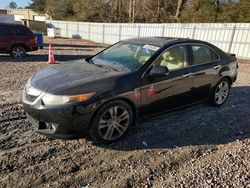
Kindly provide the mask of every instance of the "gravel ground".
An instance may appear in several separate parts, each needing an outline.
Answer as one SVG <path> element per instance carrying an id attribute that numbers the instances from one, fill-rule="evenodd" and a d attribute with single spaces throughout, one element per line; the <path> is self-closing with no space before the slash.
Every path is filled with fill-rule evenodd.
<path id="1" fill-rule="evenodd" d="M 198 105 L 173 112 L 149 119 L 140 123 L 128 133 L 126 137 L 117 143 L 109 145 L 94 145 L 83 138 L 75 140 L 50 140 L 45 137 L 33 132 L 31 124 L 27 120 L 21 104 L 21 91 L 29 77 L 38 70 L 47 66 L 47 57 L 48 51 L 46 45 L 45 49 L 30 53 L 28 57 L 21 60 L 14 60 L 6 55 L 0 55 L 0 187 L 115 187 L 246 187 L 250 187 L 250 100 L 250 62 L 240 61 L 239 76 L 237 81 L 233 87 L 229 99 L 225 105 L 219 108 L 211 107 L 205 104 Z M 101 50 L 104 45 L 81 40 L 67 39 L 45 39 L 46 43 L 51 41 L 58 61 L 82 58 Z"/>

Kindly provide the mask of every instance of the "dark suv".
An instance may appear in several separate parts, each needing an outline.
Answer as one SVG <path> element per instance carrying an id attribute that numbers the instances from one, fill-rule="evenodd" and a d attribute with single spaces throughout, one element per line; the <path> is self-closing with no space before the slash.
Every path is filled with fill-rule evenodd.
<path id="1" fill-rule="evenodd" d="M 36 41 L 36 37 L 32 31 L 30 29 L 23 25 L 13 24 L 0 24 L 0 53 L 10 53 L 11 56 L 15 58 L 21 58 L 25 56 L 27 51 L 34 51 L 38 49 L 37 43 Z"/>

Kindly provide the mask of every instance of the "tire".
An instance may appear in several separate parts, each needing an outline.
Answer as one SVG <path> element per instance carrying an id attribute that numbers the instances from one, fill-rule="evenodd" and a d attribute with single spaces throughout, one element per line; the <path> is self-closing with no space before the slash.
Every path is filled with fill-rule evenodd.
<path id="1" fill-rule="evenodd" d="M 12 47 L 10 51 L 11 58 L 12 57 L 17 59 L 24 58 L 22 57 L 26 56 L 26 51 L 24 47 L 20 45 L 15 45 L 17 46 Z"/>
<path id="2" fill-rule="evenodd" d="M 133 120 L 133 113 L 131 108 L 129 104 L 122 100 L 115 100 L 105 104 L 99 109 L 94 117 L 93 117 L 91 125 L 89 132 L 89 134 L 93 139 L 94 143 L 102 143 L 106 144 L 117 141 L 118 140 L 123 137 L 129 128 L 132 124 Z"/>
<path id="3" fill-rule="evenodd" d="M 224 78 L 220 80 L 214 88 L 210 99 L 210 104 L 214 106 L 220 106 L 224 104 L 228 98 L 230 93 L 230 89 L 231 85 L 228 79 L 226 78 Z"/>

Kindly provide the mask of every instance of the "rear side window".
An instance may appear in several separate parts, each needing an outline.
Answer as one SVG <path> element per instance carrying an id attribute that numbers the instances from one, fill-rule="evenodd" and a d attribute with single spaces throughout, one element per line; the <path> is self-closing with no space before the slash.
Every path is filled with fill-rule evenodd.
<path id="1" fill-rule="evenodd" d="M 194 65 L 208 63 L 219 59 L 219 57 L 213 50 L 208 47 L 201 45 L 192 45 L 193 57 L 193 63 Z"/>
<path id="2" fill-rule="evenodd" d="M 27 34 L 26 29 L 23 27 L 13 27 L 13 34 L 16 36 L 26 36 Z"/>
<path id="3" fill-rule="evenodd" d="M 11 34 L 10 30 L 8 26 L 0 26 L 0 37 L 8 36 L 12 35 Z"/>
<path id="4" fill-rule="evenodd" d="M 25 27 L 21 26 L 14 26 L 13 25 L 12 30 L 13 35 L 18 36 L 26 36 L 31 35 L 31 31 Z"/>

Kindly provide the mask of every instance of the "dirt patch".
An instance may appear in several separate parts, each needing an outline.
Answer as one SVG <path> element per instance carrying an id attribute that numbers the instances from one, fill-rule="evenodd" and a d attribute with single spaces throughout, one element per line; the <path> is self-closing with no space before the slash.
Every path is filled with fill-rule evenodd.
<path id="1" fill-rule="evenodd" d="M 116 144 L 95 146 L 84 139 L 72 140 L 50 140 L 45 137 L 33 132 L 33 128 L 27 120 L 21 104 L 21 95 L 22 89 L 30 76 L 38 70 L 47 66 L 47 58 L 48 50 L 46 44 L 45 49 L 30 53 L 29 57 L 17 61 L 5 55 L 0 55 L 0 187 L 82 187 L 86 185 L 90 187 L 212 187 L 244 187 L 250 185 L 250 109 L 250 65 L 245 62 L 240 64 L 239 77 L 232 90 L 228 101 L 223 107 L 217 108 L 203 104 L 180 110 L 149 119 L 140 123 L 129 132 L 127 136 Z M 105 46 L 84 40 L 64 39 L 50 39 L 55 49 L 56 58 L 60 60 L 78 59 L 95 53 Z"/>

